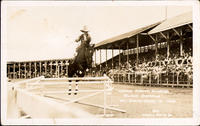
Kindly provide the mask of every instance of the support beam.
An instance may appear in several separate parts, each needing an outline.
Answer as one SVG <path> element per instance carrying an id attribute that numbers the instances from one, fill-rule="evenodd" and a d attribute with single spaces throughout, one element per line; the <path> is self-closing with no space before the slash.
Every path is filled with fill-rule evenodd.
<path id="1" fill-rule="evenodd" d="M 180 34 L 177 30 L 173 28 L 173 30 L 180 38 L 181 35 Z"/>
<path id="2" fill-rule="evenodd" d="M 40 77 L 41 75 L 41 61 L 40 60 L 39 65 L 40 69 L 39 67 L 40 70 Z"/>
<path id="3" fill-rule="evenodd" d="M 158 38 L 156 33 L 155 46 L 155 56 L 157 59 L 158 49 Z"/>
<path id="4" fill-rule="evenodd" d="M 170 53 L 170 45 L 169 32 L 167 32 L 166 41 L 167 39 L 167 61 L 169 59 Z"/>
<path id="5" fill-rule="evenodd" d="M 10 78 L 11 78 L 10 75 L 10 66 L 11 65 L 7 64 L 8 71 L 7 72 L 7 77 Z"/>
<path id="6" fill-rule="evenodd" d="M 36 62 L 34 62 L 34 66 L 35 78 L 37 75 L 37 71 L 36 66 Z"/>
<path id="7" fill-rule="evenodd" d="M 127 55 L 127 64 L 129 61 L 129 43 L 127 41 L 127 52 L 128 50 Z"/>
<path id="8" fill-rule="evenodd" d="M 157 57 L 158 49 L 157 51 L 158 47 L 157 35 L 157 33 L 155 38 L 151 35 L 149 34 L 150 38 L 155 42 L 155 57 Z"/>
<path id="9" fill-rule="evenodd" d="M 24 67 L 25 79 L 27 78 L 27 72 L 26 67 L 26 63 L 24 63 Z"/>
<path id="10" fill-rule="evenodd" d="M 44 66 L 45 64 L 45 77 L 47 74 L 47 62 L 46 60 Z"/>
<path id="11" fill-rule="evenodd" d="M 106 68 L 107 66 L 107 47 L 106 49 Z"/>
<path id="12" fill-rule="evenodd" d="M 119 47 L 119 67 L 121 70 L 121 58 L 120 49 L 120 45 Z"/>
<path id="13" fill-rule="evenodd" d="M 66 67 L 66 71 L 65 71 L 68 78 L 68 66 L 69 64 L 67 60 L 65 62 Z"/>
<path id="14" fill-rule="evenodd" d="M 57 66 L 58 72 L 57 70 L 58 76 L 57 75 L 58 79 L 60 75 L 60 65 L 57 60 Z"/>
<path id="15" fill-rule="evenodd" d="M 13 67 L 13 79 L 16 79 L 16 72 L 15 67 L 16 67 L 14 62 Z"/>
<path id="16" fill-rule="evenodd" d="M 113 45 L 112 47 L 112 70 L 114 66 L 113 58 L 114 56 L 113 49 Z"/>
<path id="17" fill-rule="evenodd" d="M 50 63 L 50 73 L 52 77 L 53 72 L 52 71 L 53 62 L 51 60 Z"/>
<path id="18" fill-rule="evenodd" d="M 148 34 L 151 39 L 155 42 L 156 41 L 154 37 L 152 35 Z"/>
<path id="19" fill-rule="evenodd" d="M 29 77 L 32 78 L 31 67 L 31 62 L 29 62 Z"/>
<path id="20" fill-rule="evenodd" d="M 135 47 L 137 47 L 136 60 L 136 66 L 138 66 L 139 54 L 139 35 L 137 34 L 136 38 L 137 46 Z"/>
<path id="21" fill-rule="evenodd" d="M 182 33 L 183 35 L 182 30 L 182 28 L 179 33 L 176 29 L 173 28 L 173 30 L 180 38 L 180 56 L 184 55 L 183 54 L 183 40 Z"/>
<path id="22" fill-rule="evenodd" d="M 21 71 L 20 68 L 21 70 L 20 64 L 21 66 L 20 62 L 18 66 L 19 70 L 19 78 L 21 78 Z"/>
<path id="23" fill-rule="evenodd" d="M 55 63 L 56 71 L 55 72 L 57 78 L 58 72 L 58 66 L 57 68 L 58 62 L 56 60 Z"/>
<path id="24" fill-rule="evenodd" d="M 182 34 L 183 34 L 181 29 L 180 31 L 180 56 L 183 56 L 183 39 Z"/>
<path id="25" fill-rule="evenodd" d="M 96 49 L 95 51 L 95 68 L 96 66 Z"/>
<path id="26" fill-rule="evenodd" d="M 101 64 L 102 66 L 101 61 L 101 48 L 100 51 L 100 72 L 101 70 Z"/>
<path id="27" fill-rule="evenodd" d="M 140 33 L 140 35 L 150 35 L 147 33 Z"/>
<path id="28" fill-rule="evenodd" d="M 193 28 L 189 23 L 188 25 L 191 30 L 193 30 Z"/>
<path id="29" fill-rule="evenodd" d="M 55 64 L 56 68 L 56 77 L 58 77 L 58 62 L 57 60 Z"/>
<path id="30" fill-rule="evenodd" d="M 160 32 L 161 35 L 166 39 L 168 38 L 163 34 L 165 33 Z"/>
<path id="31" fill-rule="evenodd" d="M 60 63 L 60 69 L 61 67 L 60 72 L 62 73 L 60 73 L 62 77 L 63 73 L 63 61 L 60 61 L 61 65 Z"/>

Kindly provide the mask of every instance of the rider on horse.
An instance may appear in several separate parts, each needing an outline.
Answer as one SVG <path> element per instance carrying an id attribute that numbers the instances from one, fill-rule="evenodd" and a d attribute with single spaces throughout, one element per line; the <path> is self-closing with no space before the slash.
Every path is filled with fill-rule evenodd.
<path id="1" fill-rule="evenodd" d="M 88 33 L 87 27 L 85 25 L 84 28 L 81 30 L 80 31 L 84 33 L 80 35 L 78 39 L 74 40 L 77 42 L 81 41 L 81 45 L 76 49 L 77 53 L 79 53 L 79 50 L 83 47 L 85 47 L 87 49 L 90 45 L 91 38 L 89 34 Z"/>
<path id="2" fill-rule="evenodd" d="M 81 50 L 83 51 L 84 49 L 84 52 L 87 63 L 89 63 L 89 56 L 88 58 L 89 51 L 88 53 L 89 50 L 91 39 L 90 35 L 87 33 L 89 32 L 86 26 L 84 26 L 82 30 L 80 30 L 83 34 L 80 35 L 78 39 L 74 40 L 77 42 L 81 41 L 81 44 L 78 48 L 77 46 L 76 52 L 79 54 Z"/>

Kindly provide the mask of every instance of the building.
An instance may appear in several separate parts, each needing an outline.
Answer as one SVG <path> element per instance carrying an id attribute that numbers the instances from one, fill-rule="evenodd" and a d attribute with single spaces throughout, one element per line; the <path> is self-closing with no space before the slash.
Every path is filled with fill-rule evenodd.
<path id="1" fill-rule="evenodd" d="M 41 76 L 50 77 L 62 77 L 67 76 L 68 70 L 68 63 L 70 59 L 53 59 L 49 60 L 43 60 L 31 61 L 9 62 L 7 64 L 7 77 L 11 79 L 25 79 L 37 77 Z"/>

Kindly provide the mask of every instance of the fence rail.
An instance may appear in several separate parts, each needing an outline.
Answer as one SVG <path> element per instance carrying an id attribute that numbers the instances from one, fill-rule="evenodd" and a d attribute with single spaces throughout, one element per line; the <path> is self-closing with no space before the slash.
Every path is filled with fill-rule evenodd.
<path id="1" fill-rule="evenodd" d="M 114 80 L 114 83 L 121 83 L 137 85 L 156 86 L 163 86 L 180 87 L 193 87 L 193 80 L 192 76 L 187 75 L 189 74 L 183 73 L 173 72 L 159 73 L 155 74 L 149 73 L 139 73 L 134 72 L 132 73 L 125 73 L 127 74 L 122 73 L 118 73 L 111 75 L 113 80 Z"/>
<path id="2" fill-rule="evenodd" d="M 15 103 L 13 104 L 19 108 L 21 108 L 19 110 L 24 112 L 30 116 L 32 118 L 49 118 L 53 119 L 58 118 L 74 118 L 79 117 L 77 118 L 88 117 L 93 117 L 95 116 L 85 111 L 80 108 L 75 107 L 72 105 L 67 105 L 72 103 L 76 103 L 83 99 L 86 99 L 95 95 L 99 94 L 103 92 L 103 106 L 91 104 L 89 103 L 83 103 L 87 105 L 99 107 L 103 109 L 103 113 L 105 117 L 106 115 L 106 109 L 108 109 L 116 111 L 125 112 L 122 110 L 111 107 L 108 106 L 106 102 L 106 96 L 108 91 L 112 91 L 112 86 L 111 88 L 112 80 L 111 81 L 109 77 L 106 76 L 102 77 L 95 77 L 73 78 L 64 78 L 60 79 L 54 78 L 44 78 L 42 75 L 41 77 L 25 80 L 18 82 L 14 83 L 10 83 L 8 86 L 13 89 L 9 92 L 15 94 L 14 96 L 17 96 L 10 99 L 14 99 Z M 101 89 L 96 90 L 92 89 L 88 90 L 66 91 L 65 90 L 61 91 L 53 91 L 49 90 L 49 91 L 44 87 L 47 86 L 55 86 L 60 87 L 61 85 L 65 85 L 65 88 L 68 89 L 67 86 L 72 85 L 74 84 L 80 84 L 84 86 L 90 85 L 94 86 L 96 85 L 101 86 Z M 89 93 L 81 97 L 73 100 L 69 98 L 69 101 L 65 103 L 60 103 L 53 100 L 51 100 L 47 98 L 48 94 L 57 94 L 78 93 L 76 92 L 82 93 L 80 92 Z M 36 89 L 38 90 L 32 92 L 31 89 Z M 68 81 L 71 80 L 71 82 Z"/>

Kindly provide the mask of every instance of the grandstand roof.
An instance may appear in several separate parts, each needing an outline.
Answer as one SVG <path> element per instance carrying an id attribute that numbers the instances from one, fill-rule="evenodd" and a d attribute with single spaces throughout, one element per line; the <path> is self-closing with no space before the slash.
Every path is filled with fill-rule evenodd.
<path id="1" fill-rule="evenodd" d="M 192 12 L 190 11 L 191 12 L 184 13 L 182 14 L 168 19 L 163 22 L 150 31 L 149 30 L 148 34 L 152 34 L 157 33 L 159 32 L 168 30 L 174 28 L 182 26 L 188 24 L 192 23 Z"/>
<path id="2" fill-rule="evenodd" d="M 31 62 L 36 62 L 41 61 L 39 62 L 49 61 L 53 61 L 66 60 L 70 60 L 73 58 L 58 58 L 60 59 L 56 58 L 58 59 L 52 58 L 54 59 L 36 59 L 32 60 L 34 59 L 26 60 L 19 60 L 7 61 L 7 64 L 19 63 L 20 61 L 20 63 Z"/>
<path id="3" fill-rule="evenodd" d="M 120 40 L 126 39 L 131 37 L 137 34 L 147 30 L 156 26 L 160 24 L 162 21 L 158 21 L 160 22 L 157 22 L 153 24 L 143 27 L 139 28 L 129 32 L 113 37 L 109 39 L 107 39 L 96 44 L 95 47 L 96 49 L 103 48 L 103 49 L 107 48 L 108 45 L 119 43 L 120 45 L 121 41 Z"/>

